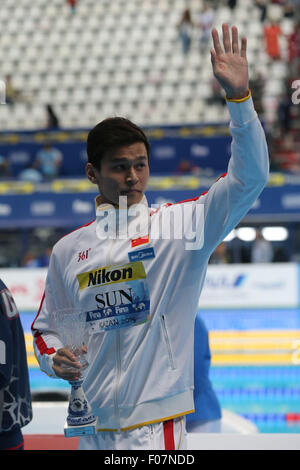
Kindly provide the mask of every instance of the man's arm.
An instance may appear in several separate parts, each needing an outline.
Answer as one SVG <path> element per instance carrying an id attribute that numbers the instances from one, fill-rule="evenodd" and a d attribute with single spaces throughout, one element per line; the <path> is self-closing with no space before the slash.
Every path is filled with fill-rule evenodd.
<path id="1" fill-rule="evenodd" d="M 228 109 L 230 114 L 230 131 L 232 136 L 231 155 L 226 176 L 221 177 L 209 190 L 206 194 L 199 197 L 196 202 L 204 205 L 204 249 L 209 256 L 216 247 L 240 221 L 246 214 L 257 199 L 267 182 L 269 173 L 269 156 L 264 132 L 254 108 L 250 92 L 248 88 L 248 65 L 246 55 L 246 38 L 242 38 L 240 50 L 238 44 L 238 28 L 232 27 L 232 43 L 230 37 L 228 25 L 223 25 L 223 38 L 224 50 L 222 49 L 217 31 L 213 29 L 212 34 L 215 48 L 211 50 L 211 56 L 214 75 L 226 92 Z"/>
<path id="2" fill-rule="evenodd" d="M 60 308 L 69 307 L 67 296 L 63 289 L 64 282 L 61 278 L 55 253 L 51 254 L 48 274 L 46 279 L 45 292 L 37 315 L 32 325 L 33 343 L 35 354 L 40 366 L 41 370 L 51 377 L 56 378 L 61 378 L 67 380 L 75 380 L 79 376 L 78 372 L 81 366 L 74 355 L 66 348 L 64 348 L 59 336 L 59 332 L 55 330 L 55 327 L 52 318 L 52 314 L 59 306 Z"/>

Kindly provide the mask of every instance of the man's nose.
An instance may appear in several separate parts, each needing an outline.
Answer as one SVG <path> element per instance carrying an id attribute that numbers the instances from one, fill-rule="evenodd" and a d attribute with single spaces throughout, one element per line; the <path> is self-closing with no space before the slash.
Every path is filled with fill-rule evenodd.
<path id="1" fill-rule="evenodd" d="M 139 180 L 138 176 L 134 168 L 132 167 L 130 167 L 126 176 L 126 180 L 127 184 L 133 185 L 137 183 Z"/>

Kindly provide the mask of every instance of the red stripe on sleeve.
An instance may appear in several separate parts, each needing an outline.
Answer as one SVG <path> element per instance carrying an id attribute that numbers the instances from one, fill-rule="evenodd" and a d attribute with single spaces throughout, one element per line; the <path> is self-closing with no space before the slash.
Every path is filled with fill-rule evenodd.
<path id="1" fill-rule="evenodd" d="M 56 350 L 52 347 L 53 348 L 48 348 L 43 338 L 41 333 L 37 332 L 36 332 L 34 336 L 36 337 L 35 342 L 41 354 L 42 355 L 47 354 L 51 354 L 56 352 Z"/>
<path id="2" fill-rule="evenodd" d="M 188 202 L 196 201 L 197 200 L 202 196 L 206 195 L 209 191 L 210 190 L 206 190 L 198 196 L 194 198 L 188 199 L 174 203 L 168 203 L 164 206 L 167 207 L 174 205 L 179 204 L 180 204 Z M 219 176 L 216 181 L 218 181 L 222 178 L 226 177 L 227 176 L 227 172 Z M 159 207 L 155 212 L 154 212 L 149 215 L 153 215 L 156 211 L 160 209 Z"/>
<path id="3" fill-rule="evenodd" d="M 52 347 L 53 348 L 48 348 L 42 336 L 42 333 L 34 328 L 34 324 L 38 317 L 40 313 L 45 297 L 45 292 L 42 298 L 40 306 L 36 316 L 31 326 L 31 327 L 35 341 L 41 355 L 54 353 L 57 351 Z"/>
<path id="4" fill-rule="evenodd" d="M 39 308 L 39 309 L 35 318 L 34 319 L 34 320 L 31 326 L 31 327 L 32 332 L 35 328 L 34 329 L 34 324 L 38 317 L 40 313 L 45 297 L 45 293 L 44 291 L 43 295 Z"/>
<path id="5" fill-rule="evenodd" d="M 175 450 L 174 433 L 174 425 L 173 420 L 171 420 L 163 422 L 164 432 L 165 450 Z"/>

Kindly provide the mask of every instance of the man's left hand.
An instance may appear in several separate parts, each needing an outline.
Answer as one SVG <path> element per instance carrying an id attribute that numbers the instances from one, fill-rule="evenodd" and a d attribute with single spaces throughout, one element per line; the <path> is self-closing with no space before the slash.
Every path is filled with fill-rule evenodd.
<path id="1" fill-rule="evenodd" d="M 242 37 L 240 49 L 239 46 L 238 29 L 234 25 L 232 28 L 232 40 L 231 42 L 229 27 L 226 23 L 222 25 L 224 51 L 222 48 L 217 30 L 215 28 L 212 30 L 212 34 L 214 49 L 211 49 L 211 58 L 214 74 L 216 78 L 225 91 L 227 99 L 241 99 L 247 96 L 249 92 L 248 69 L 248 64 L 246 54 L 247 41 L 245 37 Z"/>

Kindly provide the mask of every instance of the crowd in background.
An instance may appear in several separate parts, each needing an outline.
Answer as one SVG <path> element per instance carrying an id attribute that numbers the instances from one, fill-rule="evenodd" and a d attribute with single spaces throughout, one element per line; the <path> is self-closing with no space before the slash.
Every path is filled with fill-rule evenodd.
<path id="1" fill-rule="evenodd" d="M 300 105 L 293 103 L 292 96 L 294 92 L 293 83 L 300 79 L 300 8 L 297 0 L 253 0 L 254 7 L 258 9 L 262 31 L 263 46 L 270 62 L 282 62 L 287 65 L 287 72 L 282 92 L 278 100 L 275 111 L 276 115 L 269 126 L 265 119 L 265 111 L 264 96 L 268 86 L 269 77 L 258 69 L 251 75 L 249 84 L 252 94 L 256 110 L 260 118 L 264 122 L 270 146 L 270 156 L 271 170 L 296 173 L 300 174 Z M 190 8 L 185 9 L 178 24 L 178 32 L 182 47 L 183 54 L 187 56 L 195 40 L 199 43 L 199 52 L 206 51 L 210 37 L 210 32 L 215 20 L 215 9 L 221 2 L 206 1 L 201 12 L 195 19 Z M 222 106 L 226 104 L 222 90 L 214 78 L 211 80 L 211 95 L 207 100 L 208 105 L 214 104 Z M 289 34 L 283 34 L 282 23 L 286 18 L 291 19 L 294 25 L 293 31 Z M 225 3 L 234 12 L 239 0 L 229 0 Z M 271 10 L 273 6 L 280 7 L 280 10 Z"/>

